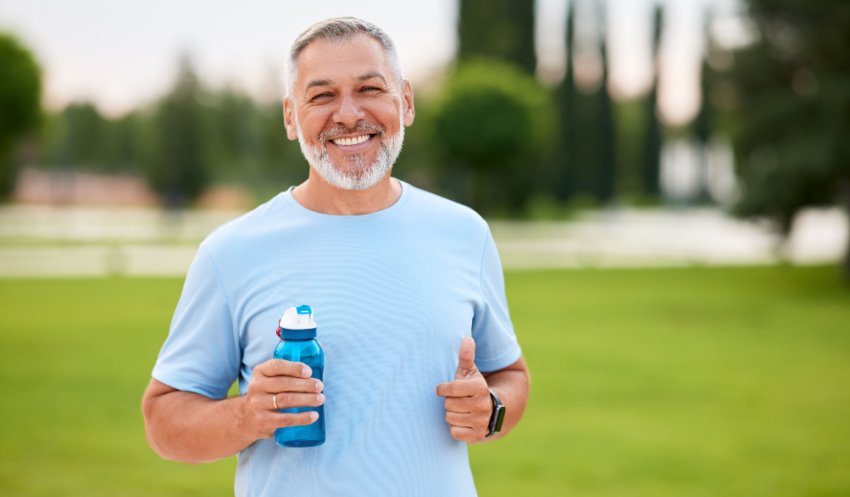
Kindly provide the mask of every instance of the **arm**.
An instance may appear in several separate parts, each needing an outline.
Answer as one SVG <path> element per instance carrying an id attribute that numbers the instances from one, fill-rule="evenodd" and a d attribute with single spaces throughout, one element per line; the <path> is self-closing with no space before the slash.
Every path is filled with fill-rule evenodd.
<path id="1" fill-rule="evenodd" d="M 152 379 L 145 392 L 142 404 L 147 442 L 163 458 L 184 462 L 195 463 L 207 462 L 228 456 L 248 446 L 255 439 L 249 431 L 245 429 L 242 417 L 244 398 L 234 397 L 223 400 L 213 400 L 199 394 L 177 390 L 156 380 Z"/>
<path id="2" fill-rule="evenodd" d="M 489 388 L 493 389 L 506 408 L 502 430 L 486 439 L 488 440 L 497 439 L 502 437 L 512 430 L 519 422 L 523 414 L 528 399 L 530 386 L 530 377 L 524 358 L 520 359 L 504 369 L 483 374 Z M 492 412 L 492 401 L 489 408 Z"/>
<path id="3" fill-rule="evenodd" d="M 144 394 L 142 406 L 148 443 L 163 458 L 192 463 L 206 462 L 232 455 L 259 439 L 272 437 L 278 427 L 310 424 L 317 419 L 315 412 L 281 413 L 274 407 L 274 398 L 279 408 L 321 405 L 324 401 L 321 382 L 310 378 L 310 369 L 303 364 L 280 360 L 271 360 L 256 366 L 246 395 L 216 400 L 195 393 L 177 390 L 154 379 L 150 383 Z"/>
<path id="4" fill-rule="evenodd" d="M 445 398 L 446 420 L 453 438 L 471 443 L 500 438 L 504 436 L 514 428 L 522 416 L 528 397 L 530 384 L 528 370 L 523 357 L 502 370 L 482 374 L 474 364 L 475 350 L 475 341 L 470 337 L 466 337 L 462 343 L 459 354 L 459 363 L 454 380 L 437 386 L 436 394 Z M 488 388 L 492 388 L 506 407 L 506 412 L 502 431 L 490 437 L 486 437 L 493 408 Z"/>

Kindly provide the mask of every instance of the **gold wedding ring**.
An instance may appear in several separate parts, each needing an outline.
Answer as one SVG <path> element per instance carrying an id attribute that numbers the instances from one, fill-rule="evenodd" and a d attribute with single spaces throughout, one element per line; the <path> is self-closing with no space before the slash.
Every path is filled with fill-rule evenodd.
<path id="1" fill-rule="evenodd" d="M 273 402 L 274 408 L 275 410 L 279 410 L 279 408 L 277 404 L 276 397 L 277 394 L 273 394 Z"/>

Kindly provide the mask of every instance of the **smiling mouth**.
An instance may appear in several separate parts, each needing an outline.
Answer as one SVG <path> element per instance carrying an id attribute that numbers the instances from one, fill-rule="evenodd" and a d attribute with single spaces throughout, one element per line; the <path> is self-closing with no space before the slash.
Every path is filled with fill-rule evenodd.
<path id="1" fill-rule="evenodd" d="M 351 146 L 360 144 L 364 143 L 370 139 L 374 135 L 368 134 L 364 134 L 351 137 L 346 137 L 329 140 L 336 145 L 347 146 Z"/>

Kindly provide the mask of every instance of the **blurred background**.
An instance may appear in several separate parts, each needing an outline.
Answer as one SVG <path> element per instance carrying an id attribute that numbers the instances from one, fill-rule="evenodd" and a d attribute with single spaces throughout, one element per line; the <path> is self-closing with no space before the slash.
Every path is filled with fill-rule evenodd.
<path id="1" fill-rule="evenodd" d="M 382 26 L 397 43 L 403 69 L 416 91 L 417 116 L 394 172 L 397 177 L 475 208 L 489 220 L 504 262 L 511 310 L 535 380 L 526 422 L 503 442 L 471 448 L 480 495 L 509 495 L 532 490 L 541 495 L 850 495 L 850 198 L 850 4 L 839 0 L 444 0 L 429 2 L 348 2 L 216 1 L 6 0 L 0 4 L 0 376 L 4 392 L 0 412 L 0 493 L 11 495 L 226 495 L 231 492 L 233 460 L 193 468 L 158 460 L 144 442 L 138 403 L 197 245 L 212 229 L 306 178 L 308 166 L 282 128 L 282 65 L 292 40 L 310 23 L 331 16 L 356 15 Z"/>

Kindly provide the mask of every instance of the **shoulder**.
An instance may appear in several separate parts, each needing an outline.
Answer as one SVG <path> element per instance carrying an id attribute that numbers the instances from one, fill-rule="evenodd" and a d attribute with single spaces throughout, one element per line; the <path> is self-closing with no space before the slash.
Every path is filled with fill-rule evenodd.
<path id="1" fill-rule="evenodd" d="M 478 236 L 489 232 L 488 224 L 477 212 L 467 206 L 454 201 L 405 183 L 404 188 L 410 188 L 409 212 L 411 213 L 412 220 L 425 226 L 435 226 L 459 234 Z"/>
<path id="2" fill-rule="evenodd" d="M 267 238 L 268 233 L 280 230 L 281 224 L 285 223 L 293 217 L 287 214 L 289 207 L 287 200 L 287 193 L 281 193 L 252 210 L 219 226 L 208 235 L 201 243 L 200 247 L 214 258 L 221 255 L 234 252 L 247 253 L 243 251 Z"/>

